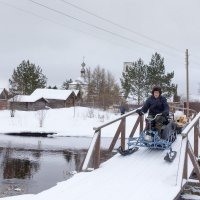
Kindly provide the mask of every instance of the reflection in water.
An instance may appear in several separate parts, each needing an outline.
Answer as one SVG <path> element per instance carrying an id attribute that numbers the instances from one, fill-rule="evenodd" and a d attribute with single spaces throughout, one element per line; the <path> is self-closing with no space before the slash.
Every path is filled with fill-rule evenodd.
<path id="1" fill-rule="evenodd" d="M 3 160 L 1 164 L 1 167 L 3 171 L 3 179 L 10 179 L 14 178 L 23 179 L 29 179 L 34 173 L 38 171 L 39 167 L 39 163 L 37 162 L 31 161 L 27 159 L 22 159 L 13 157 L 14 155 L 14 149 L 8 148 L 7 147 L 4 151 Z"/>
<path id="2" fill-rule="evenodd" d="M 34 194 L 40 192 L 56 185 L 56 183 L 65 180 L 69 179 L 74 174 L 71 172 L 79 172 L 82 163 L 86 155 L 87 149 L 71 150 L 73 149 L 63 150 L 58 150 L 52 151 L 48 150 L 40 150 L 40 148 L 34 150 L 30 150 L 15 148 L 0 148 L 0 197 L 15 195 L 32 193 Z M 106 151 L 102 151 L 101 156 L 101 162 L 105 161 L 110 155 Z"/>
<path id="3" fill-rule="evenodd" d="M 24 160 L 12 158 L 8 158 L 3 164 L 3 178 L 6 179 L 18 178 L 21 179 L 32 178 L 30 177 L 34 174 L 33 173 L 38 171 L 39 165 L 38 163 L 29 161 L 30 160 Z"/>

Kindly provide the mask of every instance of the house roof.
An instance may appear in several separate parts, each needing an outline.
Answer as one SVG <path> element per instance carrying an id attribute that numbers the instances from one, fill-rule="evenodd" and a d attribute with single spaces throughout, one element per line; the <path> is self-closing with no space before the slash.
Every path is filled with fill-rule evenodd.
<path id="1" fill-rule="evenodd" d="M 73 92 L 74 94 L 76 93 L 72 90 L 68 90 L 54 89 L 37 89 L 29 96 L 37 98 L 42 97 L 46 99 L 51 99 L 66 100 Z"/>
<path id="2" fill-rule="evenodd" d="M 83 85 L 87 85 L 87 83 L 85 82 L 83 77 L 77 77 L 76 80 L 68 84 L 71 85 L 77 85 L 78 84 Z"/>
<path id="3" fill-rule="evenodd" d="M 0 95 L 4 90 L 7 91 L 5 88 L 0 88 Z"/>
<path id="4" fill-rule="evenodd" d="M 41 99 L 43 99 L 47 102 L 49 101 L 45 99 L 46 98 L 41 97 L 26 95 L 17 95 L 12 98 L 8 100 L 11 102 L 13 101 L 16 102 L 35 102 Z"/>

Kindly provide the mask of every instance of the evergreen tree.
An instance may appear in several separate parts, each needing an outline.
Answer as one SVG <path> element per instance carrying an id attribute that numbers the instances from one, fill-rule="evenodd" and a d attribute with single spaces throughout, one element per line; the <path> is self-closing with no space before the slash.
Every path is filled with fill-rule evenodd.
<path id="1" fill-rule="evenodd" d="M 52 86 L 49 85 L 47 88 L 48 89 L 58 89 L 56 85 L 52 87 Z"/>
<path id="2" fill-rule="evenodd" d="M 169 73 L 165 73 L 165 70 L 164 59 L 161 55 L 156 52 L 152 57 L 148 67 L 147 70 L 147 74 L 148 74 L 146 82 L 147 88 L 150 92 L 154 86 L 159 86 L 161 87 L 163 92 L 165 92 L 165 96 L 168 97 L 172 96 L 174 93 L 176 89 L 176 88 L 175 84 L 171 83 L 171 82 L 174 77 L 174 72 Z"/>
<path id="3" fill-rule="evenodd" d="M 137 99 L 138 105 L 141 104 L 142 101 L 146 95 L 146 88 L 147 70 L 147 64 L 146 66 L 141 58 L 138 60 L 139 61 L 133 62 L 132 66 L 127 66 L 124 72 L 122 73 L 121 84 L 124 91 L 124 97 L 127 98 L 129 94 L 131 94 L 138 98 Z"/>
<path id="4" fill-rule="evenodd" d="M 154 86 L 160 86 L 164 92 L 166 97 L 168 97 L 172 96 L 175 92 L 176 88 L 175 84 L 171 83 L 172 80 L 174 76 L 174 72 L 168 73 L 166 75 L 165 71 L 164 58 L 163 58 L 159 55 L 161 54 L 155 53 L 152 57 L 150 62 L 149 65 L 145 65 L 141 58 L 137 61 L 133 62 L 132 66 L 127 66 L 125 70 L 122 74 L 121 82 L 122 88 L 124 91 L 124 96 L 126 99 L 128 95 L 131 94 L 135 97 L 137 97 L 138 104 L 139 104 L 149 96 L 149 94 Z"/>
<path id="5" fill-rule="evenodd" d="M 30 95 L 35 89 L 39 88 L 43 88 L 46 86 L 46 82 L 47 80 L 46 76 L 42 74 L 42 69 L 38 66 L 29 62 L 29 60 L 25 61 L 24 59 L 21 64 L 15 69 L 14 68 L 13 74 L 11 79 L 9 79 L 10 88 L 10 92 L 13 94 L 17 94 Z"/>

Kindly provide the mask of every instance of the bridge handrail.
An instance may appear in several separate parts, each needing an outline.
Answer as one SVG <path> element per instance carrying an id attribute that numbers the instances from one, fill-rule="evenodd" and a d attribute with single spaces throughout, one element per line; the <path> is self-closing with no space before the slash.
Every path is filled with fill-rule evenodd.
<path id="1" fill-rule="evenodd" d="M 96 127 L 93 128 L 95 132 L 91 142 L 87 153 L 82 165 L 82 171 L 86 171 L 88 168 L 90 160 L 92 157 L 93 155 L 93 159 L 94 163 L 93 165 L 95 169 L 99 167 L 100 161 L 100 149 L 101 133 L 101 129 L 106 127 L 112 124 L 121 120 L 121 121 L 114 136 L 109 148 L 109 152 L 112 152 L 117 141 L 121 133 L 121 138 L 120 138 L 122 150 L 123 149 L 125 148 L 125 136 L 126 122 L 126 118 L 131 115 L 135 114 L 137 109 L 134 110 L 120 116 L 115 119 L 108 122 L 100 126 Z M 138 126 L 140 126 L 140 133 L 143 129 L 143 117 L 138 116 L 138 117 L 135 123 L 129 136 L 129 137 L 133 137 L 133 136 L 136 131 Z M 175 112 L 175 110 L 186 110 L 186 108 L 182 107 L 170 106 L 170 108 L 173 108 Z M 190 109 L 189 109 L 194 115 L 194 117 L 196 113 L 194 110 Z"/>
<path id="2" fill-rule="evenodd" d="M 181 167 L 180 171 L 182 174 L 180 177 L 179 181 L 181 181 L 181 186 L 182 188 L 184 183 L 183 180 L 188 181 L 189 181 L 188 177 L 188 164 L 189 160 L 188 157 L 189 157 L 191 161 L 194 168 L 193 168 L 197 176 L 198 181 L 200 182 L 200 168 L 198 163 L 199 149 L 199 143 L 200 131 L 199 127 L 200 113 L 198 113 L 186 127 L 182 132 L 181 134 L 182 136 L 182 143 L 180 153 L 181 161 L 179 158 L 179 165 L 180 163 L 184 163 Z M 192 131 L 194 139 L 193 142 L 194 142 L 193 145 L 191 144 L 190 139 L 191 137 L 188 136 L 191 131 Z M 184 156 L 181 156 L 182 153 L 184 153 Z"/>
<path id="3" fill-rule="evenodd" d="M 121 140 L 121 146 L 125 146 L 125 118 L 129 116 L 135 114 L 137 109 L 134 110 L 120 116 L 115 119 L 108 122 L 98 127 L 94 127 L 93 129 L 95 130 L 94 135 L 91 142 L 87 153 L 82 166 L 82 171 L 86 171 L 88 168 L 89 163 L 95 149 L 97 149 L 96 151 L 96 155 L 94 157 L 96 164 L 95 168 L 99 167 L 100 153 L 100 143 L 101 133 L 101 129 L 114 123 L 121 120 L 121 121 L 113 139 L 112 143 L 110 144 L 109 151 L 113 151 L 111 150 L 113 149 L 117 139 L 119 137 L 120 131 L 122 135 Z M 133 136 L 133 133 L 136 128 L 133 128 L 132 132 L 131 133 Z M 139 117 L 137 121 L 138 122 L 135 127 L 138 126 L 139 122 Z M 99 147 L 97 148 L 96 147 L 97 143 Z"/>
<path id="4" fill-rule="evenodd" d="M 82 169 L 84 172 L 86 170 L 91 157 L 93 152 L 93 150 L 96 144 L 96 142 L 98 138 L 99 133 L 97 132 L 95 132 L 95 133 L 90 144 L 90 146 L 87 153 L 83 164 Z"/>
<path id="5" fill-rule="evenodd" d="M 198 121 L 200 118 L 200 113 L 198 113 L 195 117 L 189 124 L 182 132 L 181 134 L 184 139 L 189 133 L 194 126 Z"/>
<path id="6" fill-rule="evenodd" d="M 111 121 L 104 124 L 98 127 L 95 127 L 92 129 L 96 131 L 94 132 L 96 132 L 105 127 L 118 121 L 131 115 L 135 114 L 137 109 L 136 109 L 132 111 L 131 111 L 126 114 L 124 114 L 121 116 L 113 120 L 111 120 Z"/>

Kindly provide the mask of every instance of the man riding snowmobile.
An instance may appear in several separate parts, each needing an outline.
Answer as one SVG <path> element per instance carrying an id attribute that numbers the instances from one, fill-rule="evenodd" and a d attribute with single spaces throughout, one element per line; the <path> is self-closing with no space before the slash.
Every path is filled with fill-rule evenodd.
<path id="1" fill-rule="evenodd" d="M 152 90 L 152 95 L 147 99 L 142 108 L 137 110 L 136 112 L 141 116 L 142 115 L 148 111 L 148 118 L 153 118 L 158 114 L 163 114 L 158 116 L 157 116 L 155 120 L 154 119 L 154 124 L 152 124 L 152 127 L 155 127 L 161 138 L 161 130 L 163 125 L 168 123 L 168 119 L 167 118 L 169 115 L 169 106 L 165 97 L 161 95 L 162 93 L 161 88 L 157 86 L 155 86 Z"/>

